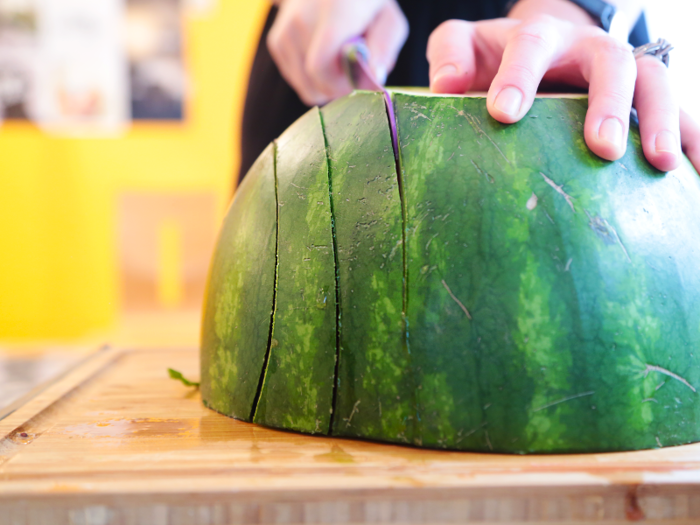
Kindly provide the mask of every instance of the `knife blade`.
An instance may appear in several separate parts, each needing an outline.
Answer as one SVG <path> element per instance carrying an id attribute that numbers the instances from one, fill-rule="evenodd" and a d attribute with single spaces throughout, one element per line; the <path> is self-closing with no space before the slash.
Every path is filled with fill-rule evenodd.
<path id="1" fill-rule="evenodd" d="M 353 88 L 358 89 L 367 89 L 381 92 L 384 98 L 390 128 L 392 144 L 396 165 L 398 171 L 399 165 L 398 142 L 398 136 L 393 105 L 390 92 L 380 83 L 369 65 L 370 59 L 370 52 L 363 37 L 354 37 L 344 44 L 341 50 L 342 62 L 345 72 Z"/>

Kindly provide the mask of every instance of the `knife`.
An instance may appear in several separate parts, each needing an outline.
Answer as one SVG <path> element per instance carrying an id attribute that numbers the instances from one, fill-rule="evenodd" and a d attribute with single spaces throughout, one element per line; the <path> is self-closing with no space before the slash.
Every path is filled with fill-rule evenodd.
<path id="1" fill-rule="evenodd" d="M 378 80 L 369 66 L 370 57 L 370 53 L 365 40 L 363 37 L 354 37 L 345 43 L 341 50 L 342 62 L 343 68 L 353 88 L 358 89 L 368 89 L 381 92 L 384 98 L 388 117 L 393 150 L 397 169 L 399 165 L 398 144 L 398 135 L 396 126 L 396 122 L 393 104 L 390 93 Z"/>

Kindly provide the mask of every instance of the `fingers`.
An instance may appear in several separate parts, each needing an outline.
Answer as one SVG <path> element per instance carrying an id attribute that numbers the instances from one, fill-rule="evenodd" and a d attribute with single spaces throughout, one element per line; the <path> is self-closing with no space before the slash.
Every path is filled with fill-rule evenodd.
<path id="1" fill-rule="evenodd" d="M 521 22 L 516 20 L 497 20 L 474 23 L 459 21 L 450 21 L 442 24 L 430 36 L 427 53 L 430 68 L 431 90 L 437 93 L 461 93 L 490 84 L 486 105 L 492 117 L 503 123 L 512 123 L 521 119 L 531 107 L 542 79 L 589 88 L 589 106 L 584 127 L 585 140 L 592 152 L 604 159 L 617 160 L 624 155 L 628 139 L 630 110 L 634 99 L 638 111 L 644 152 L 651 164 L 663 171 L 674 169 L 680 161 L 681 137 L 683 149 L 696 167 L 700 166 L 700 127 L 682 113 L 679 130 L 679 111 L 671 90 L 666 68 L 655 58 L 643 57 L 635 62 L 631 46 L 612 37 L 599 28 L 576 26 L 548 16 L 537 16 Z"/>
<path id="2" fill-rule="evenodd" d="M 306 105 L 320 105 L 350 92 L 352 87 L 342 67 L 340 54 L 343 44 L 353 37 L 366 34 L 372 58 L 372 64 L 379 77 L 384 77 L 393 66 L 408 33 L 408 23 L 395 0 L 286 0 L 281 6 L 277 17 L 268 35 L 267 43 L 272 57 L 286 81 L 291 85 Z"/>
<path id="3" fill-rule="evenodd" d="M 629 121 L 637 74 L 635 61 L 630 47 L 595 28 L 589 38 L 581 39 L 572 51 L 572 59 L 578 61 L 581 65 L 583 76 L 589 83 L 589 104 L 584 127 L 584 134 L 587 145 L 595 154 L 607 160 L 617 160 L 625 154 L 629 127 Z"/>
<path id="4" fill-rule="evenodd" d="M 687 156 L 695 168 L 698 173 L 700 173 L 700 126 L 685 112 L 681 109 L 680 114 L 680 130 L 682 146 L 683 151 Z"/>
<path id="5" fill-rule="evenodd" d="M 487 108 L 493 118 L 503 123 L 512 123 L 521 119 L 532 106 L 540 82 L 554 60 L 562 51 L 564 36 L 561 23 L 548 16 L 539 16 L 519 25 L 511 32 L 504 50 L 501 65 L 491 85 L 487 98 Z"/>
<path id="6" fill-rule="evenodd" d="M 353 0 L 352 2 L 344 1 L 327 1 L 322 3 L 322 9 L 310 43 L 304 64 L 306 72 L 314 81 L 317 88 L 329 98 L 334 98 L 349 93 L 352 87 L 343 70 L 340 58 L 341 49 L 344 43 L 354 36 L 363 35 L 385 5 L 396 0 Z M 386 31 L 393 31 L 390 27 Z"/>
<path id="7" fill-rule="evenodd" d="M 638 73 L 634 99 L 636 109 L 638 113 L 642 145 L 645 156 L 652 165 L 662 171 L 669 171 L 678 167 L 680 160 L 680 152 L 679 107 L 673 95 L 667 68 L 660 60 L 650 56 L 643 56 L 636 60 Z"/>
<path id="8" fill-rule="evenodd" d="M 297 93 L 299 97 L 306 106 L 324 105 L 330 99 L 324 94 L 317 90 L 309 76 L 305 73 L 302 54 L 284 46 L 274 53 L 276 54 L 271 53 L 283 77 L 287 82 Z"/>
<path id="9" fill-rule="evenodd" d="M 405 42 L 409 32 L 409 27 L 405 16 L 395 1 L 391 1 L 383 8 L 379 12 L 374 20 L 366 31 L 365 38 L 371 59 L 370 66 L 381 84 L 385 84 L 387 75 L 393 68 L 399 53 Z"/>
<path id="10" fill-rule="evenodd" d="M 280 10 L 267 38 L 268 49 L 282 76 L 297 93 L 302 101 L 308 106 L 321 105 L 328 101 L 329 97 L 316 87 L 315 83 L 306 71 L 304 61 L 311 36 L 308 28 L 313 22 L 309 13 L 295 5 L 295 1 L 290 1 Z"/>
<path id="11" fill-rule="evenodd" d="M 476 60 L 473 41 L 476 24 L 459 20 L 450 20 L 439 25 L 429 37 L 426 56 L 429 62 L 430 87 L 433 92 L 459 94 L 464 93 L 471 88 L 475 78 L 476 70 Z"/>

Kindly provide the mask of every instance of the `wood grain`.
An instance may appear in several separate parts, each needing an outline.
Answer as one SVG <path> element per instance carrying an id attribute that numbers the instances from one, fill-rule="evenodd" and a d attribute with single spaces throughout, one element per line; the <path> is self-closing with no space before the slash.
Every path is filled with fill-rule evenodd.
<path id="1" fill-rule="evenodd" d="M 198 377 L 198 355 L 195 349 L 173 350 L 103 350 L 0 422 L 0 524 L 133 524 L 364 523 L 621 523 L 639 520 L 661 523 L 700 523 L 700 445 L 627 453 L 559 456 L 514 456 L 436 451 L 276 431 L 226 418 L 203 407 L 198 392 L 167 378 L 167 367 L 179 369 L 188 377 Z"/>

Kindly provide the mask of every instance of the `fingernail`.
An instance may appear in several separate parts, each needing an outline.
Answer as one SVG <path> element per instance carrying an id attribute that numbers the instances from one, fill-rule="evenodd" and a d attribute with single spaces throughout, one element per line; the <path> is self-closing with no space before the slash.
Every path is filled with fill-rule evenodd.
<path id="1" fill-rule="evenodd" d="M 448 76 L 454 76 L 459 72 L 456 66 L 452 64 L 445 64 L 439 68 L 433 76 L 431 84 L 433 84 L 443 77 Z"/>
<path id="2" fill-rule="evenodd" d="M 657 153 L 666 152 L 676 154 L 678 149 L 677 142 L 675 135 L 669 131 L 663 130 L 657 134 L 655 141 L 655 148 Z"/>
<path id="3" fill-rule="evenodd" d="M 622 124 L 617 118 L 611 117 L 604 120 L 599 129 L 598 137 L 603 140 L 613 145 L 617 148 L 622 148 L 623 132 Z"/>
<path id="4" fill-rule="evenodd" d="M 515 117 L 519 114 L 523 99 L 523 94 L 517 87 L 509 86 L 500 91 L 494 102 L 494 107 L 499 111 L 507 115 Z"/>

